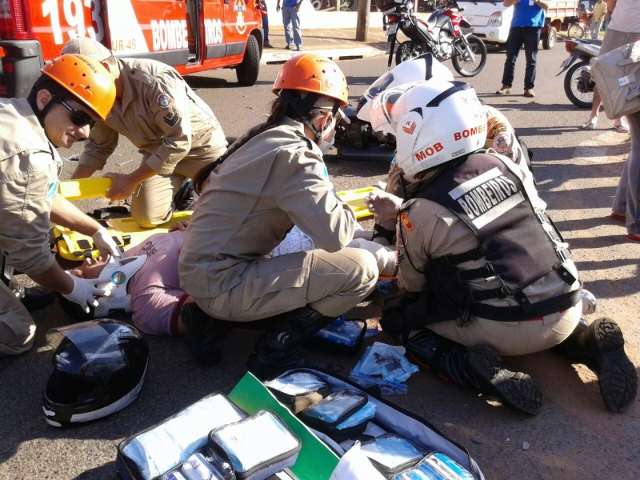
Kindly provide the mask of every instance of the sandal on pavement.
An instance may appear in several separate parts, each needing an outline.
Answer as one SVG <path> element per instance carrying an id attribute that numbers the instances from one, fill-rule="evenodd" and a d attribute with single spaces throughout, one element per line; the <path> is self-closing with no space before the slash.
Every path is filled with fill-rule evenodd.
<path id="1" fill-rule="evenodd" d="M 613 126 L 613 128 L 616 132 L 621 133 L 629 133 L 629 129 L 628 127 L 621 123 Z"/>
<path id="2" fill-rule="evenodd" d="M 593 117 L 579 127 L 584 130 L 593 130 L 596 128 L 598 119 L 596 118 L 598 117 Z"/>

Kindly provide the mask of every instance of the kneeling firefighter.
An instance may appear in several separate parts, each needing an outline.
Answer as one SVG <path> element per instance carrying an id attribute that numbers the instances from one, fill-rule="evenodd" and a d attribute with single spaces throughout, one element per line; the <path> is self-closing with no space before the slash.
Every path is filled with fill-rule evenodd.
<path id="1" fill-rule="evenodd" d="M 529 414 L 538 413 L 542 403 L 542 393 L 528 374 L 503 369 L 500 355 L 524 355 L 552 348 L 568 356 L 572 361 L 585 364 L 598 375 L 601 394 L 608 410 L 620 411 L 629 405 L 636 395 L 637 378 L 634 366 L 625 354 L 622 332 L 612 319 L 600 319 L 587 326 L 582 320 L 581 284 L 568 247 L 547 215 L 533 183 L 512 160 L 491 150 L 485 150 L 487 114 L 472 88 L 462 83 L 435 80 L 415 88 L 398 99 L 390 111 L 397 142 L 397 162 L 402 174 L 405 201 L 398 201 L 396 231 L 399 260 L 398 280 L 402 294 L 385 305 L 382 322 L 386 332 L 404 336 L 409 351 L 455 383 L 498 396 L 508 405 Z"/>
<path id="2" fill-rule="evenodd" d="M 49 244 L 49 232 L 52 221 L 92 237 L 103 256 L 120 254 L 117 246 L 105 228 L 58 194 L 58 176 L 63 163 L 55 147 L 69 148 L 74 142 L 88 139 L 91 125 L 107 117 L 116 97 L 116 88 L 112 77 L 104 67 L 90 58 L 79 55 L 63 55 L 46 64 L 27 99 L 0 99 L 0 254 L 4 281 L 10 283 L 10 279 L 5 278 L 4 266 L 18 269 L 45 288 L 61 293 L 69 300 L 85 308 L 96 303 L 96 297 L 106 293 L 93 282 L 69 275 L 57 264 Z M 32 347 L 36 327 L 32 317 L 10 289 L 0 281 L 0 356 L 20 354 Z"/>
<path id="3" fill-rule="evenodd" d="M 277 98 L 267 121 L 251 130 L 233 145 L 220 161 L 200 172 L 194 181 L 200 194 L 180 255 L 179 269 L 181 285 L 196 303 L 186 303 L 182 310 L 187 345 L 199 360 L 212 364 L 217 358 L 216 339 L 220 337 L 221 321 L 247 322 L 269 318 L 271 328 L 257 343 L 248 367 L 260 376 L 266 376 L 293 365 L 299 360 L 298 347 L 326 323 L 353 307 L 368 295 L 375 285 L 378 273 L 376 258 L 366 250 L 344 247 L 352 240 L 357 224 L 353 211 L 337 197 L 323 161 L 323 152 L 332 145 L 340 108 L 347 104 L 348 94 L 345 76 L 336 64 L 328 59 L 305 53 L 284 63 L 273 85 Z M 294 224 L 312 238 L 317 249 L 270 258 L 268 254 L 284 237 Z"/>

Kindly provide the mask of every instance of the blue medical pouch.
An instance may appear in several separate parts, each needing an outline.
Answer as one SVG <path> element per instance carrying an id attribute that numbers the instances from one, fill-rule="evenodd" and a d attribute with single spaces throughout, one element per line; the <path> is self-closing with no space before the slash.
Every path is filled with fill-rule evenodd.
<path id="1" fill-rule="evenodd" d="M 418 463 L 424 456 L 424 450 L 405 438 L 395 434 L 391 434 L 387 433 L 362 444 L 361 449 L 362 453 L 367 456 L 373 465 L 387 478 L 393 478 L 394 475 Z"/>
<path id="2" fill-rule="evenodd" d="M 359 435 L 366 427 L 367 422 L 375 416 L 375 406 L 369 403 L 367 394 L 349 390 L 340 390 L 329 395 L 321 401 L 300 412 L 300 419 L 306 424 L 324 433 L 337 442 L 340 442 L 348 438 Z"/>
<path id="3" fill-rule="evenodd" d="M 399 473 L 393 476 L 391 480 L 474 480 L 475 477 L 466 469 L 445 454 L 439 452 L 435 452 L 428 455 L 415 466 Z"/>
<path id="4" fill-rule="evenodd" d="M 348 320 L 340 316 L 315 334 L 309 341 L 309 345 L 314 348 L 351 354 L 358 353 L 362 346 L 366 334 L 367 328 L 366 322 L 359 320 Z"/>

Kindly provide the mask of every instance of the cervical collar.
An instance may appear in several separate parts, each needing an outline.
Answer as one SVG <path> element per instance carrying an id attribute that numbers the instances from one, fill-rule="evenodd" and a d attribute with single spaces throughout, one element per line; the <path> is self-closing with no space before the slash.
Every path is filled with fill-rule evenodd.
<path id="1" fill-rule="evenodd" d="M 105 266 L 100 275 L 96 280 L 98 286 L 105 288 L 111 292 L 110 296 L 101 297 L 99 300 L 99 306 L 95 308 L 94 318 L 106 317 L 116 310 L 131 312 L 130 296 L 127 291 L 128 283 L 143 265 L 147 259 L 146 255 L 135 256 L 118 259 L 111 257 Z"/>

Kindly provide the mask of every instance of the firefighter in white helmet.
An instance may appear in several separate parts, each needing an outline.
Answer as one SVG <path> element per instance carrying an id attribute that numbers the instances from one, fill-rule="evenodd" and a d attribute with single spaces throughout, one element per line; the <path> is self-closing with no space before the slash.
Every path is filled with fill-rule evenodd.
<path id="1" fill-rule="evenodd" d="M 409 350 L 438 372 L 447 376 L 455 383 L 498 396 L 507 404 L 529 414 L 538 413 L 543 395 L 529 375 L 503 369 L 501 355 L 524 355 L 555 347 L 575 362 L 584 363 L 598 375 L 603 399 L 610 411 L 621 411 L 635 398 L 637 382 L 635 369 L 624 352 L 624 341 L 618 325 L 610 319 L 599 319 L 587 326 L 581 319 L 581 284 L 568 247 L 548 217 L 534 185 L 510 159 L 491 150 L 484 150 L 487 126 L 487 113 L 472 88 L 463 83 L 433 80 L 415 87 L 398 98 L 390 111 L 390 122 L 397 140 L 397 165 L 401 169 L 404 200 L 397 199 L 397 244 L 399 261 L 398 278 L 401 295 L 386 303 L 382 327 L 391 334 L 403 335 Z M 379 201 L 373 200 L 378 222 L 389 221 L 379 216 Z"/>

